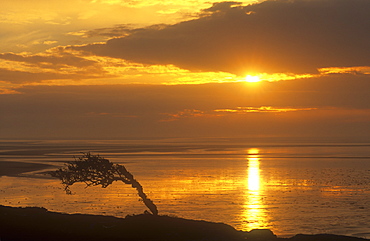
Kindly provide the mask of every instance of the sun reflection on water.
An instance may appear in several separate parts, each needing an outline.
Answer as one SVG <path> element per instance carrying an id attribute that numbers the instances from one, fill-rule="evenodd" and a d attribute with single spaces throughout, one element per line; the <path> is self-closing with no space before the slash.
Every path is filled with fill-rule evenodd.
<path id="1" fill-rule="evenodd" d="M 248 231 L 254 229 L 265 228 L 266 224 L 266 216 L 265 212 L 263 208 L 262 198 L 263 190 L 263 183 L 262 179 L 260 175 L 260 165 L 259 150 L 255 148 L 248 149 L 248 158 L 247 156 L 248 164 L 248 169 L 247 171 L 248 175 L 246 181 L 245 201 L 243 213 L 244 225 L 243 229 Z"/>

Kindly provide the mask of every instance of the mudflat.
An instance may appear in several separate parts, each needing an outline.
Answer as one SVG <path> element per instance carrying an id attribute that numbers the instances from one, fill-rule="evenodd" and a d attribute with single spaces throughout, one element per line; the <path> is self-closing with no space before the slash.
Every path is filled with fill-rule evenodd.
<path id="1" fill-rule="evenodd" d="M 23 173 L 29 172 L 46 169 L 47 168 L 52 167 L 51 165 L 38 163 L 19 162 L 9 161 L 0 161 L 0 176 L 17 176 Z"/>

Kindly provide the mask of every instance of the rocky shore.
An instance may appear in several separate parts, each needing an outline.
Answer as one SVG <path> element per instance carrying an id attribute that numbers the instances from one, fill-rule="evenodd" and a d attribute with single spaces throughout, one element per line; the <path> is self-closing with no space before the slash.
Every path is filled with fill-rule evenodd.
<path id="1" fill-rule="evenodd" d="M 244 240 L 257 241 L 355 241 L 368 240 L 359 238 L 327 234 L 307 235 L 299 234 L 289 238 L 280 238 L 275 235 L 269 230 L 253 230 L 249 232 L 238 231 L 226 224 L 201 221 L 166 216 L 145 214 L 129 216 L 125 218 L 119 218 L 107 216 L 76 214 L 67 214 L 50 212 L 43 208 L 33 207 L 20 208 L 4 206 L 0 206 L 0 241 L 96 241 L 187 241 L 240 241 Z"/>

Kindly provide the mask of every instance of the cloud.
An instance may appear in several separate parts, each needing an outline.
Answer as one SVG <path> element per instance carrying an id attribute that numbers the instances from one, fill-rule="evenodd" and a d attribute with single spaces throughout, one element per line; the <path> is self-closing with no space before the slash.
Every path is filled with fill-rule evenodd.
<path id="1" fill-rule="evenodd" d="M 345 0 L 281 1 L 268 1 L 247 6 L 236 5 L 232 2 L 214 4 L 211 8 L 204 10 L 198 19 L 182 22 L 159 29 L 150 28 L 135 32 L 125 37 L 111 39 L 104 44 L 94 44 L 76 48 L 91 52 L 97 55 L 120 58 L 135 62 L 149 64 L 173 64 L 181 68 L 197 71 L 220 71 L 243 75 L 250 72 L 287 73 L 313 73 L 319 68 L 333 67 L 368 66 L 370 53 L 368 46 L 370 38 L 369 26 L 370 20 L 369 12 L 370 4 L 369 0 Z"/>
<path id="2" fill-rule="evenodd" d="M 17 91 L 12 89 L 4 88 L 0 88 L 0 95 L 11 94 L 19 94 L 21 93 Z"/>
<path id="3" fill-rule="evenodd" d="M 254 90 L 241 83 L 167 86 L 161 85 L 122 85 L 100 86 L 29 86 L 17 89 L 21 94 L 0 95 L 0 114 L 1 138 L 17 138 L 40 139 L 44 138 L 71 139 L 102 139 L 154 137 L 205 137 L 220 136 L 227 137 L 250 136 L 312 136 L 316 140 L 323 138 L 348 136 L 357 141 L 362 139 L 369 141 L 370 101 L 368 93 L 370 82 L 362 81 L 360 77 L 334 81 L 329 77 L 323 79 L 309 80 L 265 83 L 260 90 Z M 217 112 L 213 110 L 238 109 L 244 113 Z M 275 112 L 286 109 L 299 109 L 303 111 Z M 265 111 L 260 114 L 244 111 Z M 239 106 L 244 108 L 229 108 Z"/>
<path id="4" fill-rule="evenodd" d="M 103 29 L 122 24 L 122 23 L 135 25 L 137 27 L 147 26 L 155 24 L 173 24 L 185 19 L 192 19 L 201 9 L 209 7 L 212 1 L 205 0 L 185 1 L 173 1 L 151 0 L 129 1 L 122 0 L 114 1 L 105 1 L 83 0 L 76 1 L 70 0 L 64 0 L 61 7 L 60 1 L 40 0 L 35 1 L 15 0 L 10 1 L 2 1 L 0 11 L 0 27 L 1 31 L 0 40 L 0 49 L 4 52 L 29 52 L 36 53 L 46 50 L 51 42 L 47 41 L 58 41 L 58 45 L 83 44 L 98 42 L 107 40 L 105 35 L 116 36 L 114 32 L 103 32 L 100 38 L 97 34 L 94 38 L 81 38 L 80 34 L 84 31 L 88 32 L 92 29 Z M 56 47 L 56 42 L 52 44 Z"/>
<path id="5" fill-rule="evenodd" d="M 148 29 L 155 29 L 157 30 L 165 28 L 168 25 L 162 24 L 152 25 L 148 27 L 144 28 L 136 28 L 132 25 L 126 24 L 120 24 L 110 28 L 102 28 L 90 30 L 87 30 L 74 33 L 69 33 L 72 35 L 78 35 L 83 37 L 84 38 L 103 37 L 107 38 L 120 37 L 126 36 Z"/>
<path id="6" fill-rule="evenodd" d="M 101 28 L 89 30 L 82 30 L 75 32 L 70 32 L 66 35 L 79 36 L 84 39 L 89 38 L 100 37 L 109 38 L 126 36 L 130 34 L 134 31 L 137 31 L 134 27 L 127 24 L 122 24 L 118 25 L 114 26 L 116 27 L 105 28 Z"/>
<path id="7" fill-rule="evenodd" d="M 74 75 L 50 73 L 33 73 L 24 71 L 12 70 L 1 68 L 0 69 L 0 81 L 17 84 L 26 83 L 30 83 L 41 82 L 46 80 L 61 79 L 65 79 L 76 78 L 76 76 Z"/>
<path id="8" fill-rule="evenodd" d="M 86 69 L 74 71 L 65 71 L 63 70 L 59 72 L 57 71 L 31 71 L 33 72 L 28 71 L 16 70 L 12 69 L 0 68 L 0 82 L 10 83 L 15 84 L 9 87 L 12 88 L 16 88 L 18 84 L 30 84 L 39 83 L 61 85 L 71 84 L 71 82 L 87 78 L 92 79 L 104 76 L 104 72 L 98 71 L 94 72 L 95 69 Z M 83 84 L 87 83 L 80 83 Z"/>
<path id="9" fill-rule="evenodd" d="M 230 109 L 218 109 L 214 110 L 215 112 L 232 113 L 244 114 L 245 113 L 279 113 L 301 111 L 315 110 L 318 108 L 291 108 L 287 107 L 283 108 L 279 108 L 270 106 L 263 106 L 259 107 L 238 107 Z"/>
<path id="10" fill-rule="evenodd" d="M 61 52 L 56 55 L 26 55 L 10 53 L 0 53 L 0 59 L 26 63 L 34 65 L 41 68 L 46 68 L 59 69 L 67 66 L 71 66 L 79 68 L 82 68 L 94 65 L 96 61 L 89 60 L 72 55 L 74 54 Z"/>
<path id="11" fill-rule="evenodd" d="M 318 69 L 321 74 L 346 74 L 365 75 L 369 75 L 370 73 L 370 66 L 358 66 L 354 67 L 336 67 L 322 68 Z"/>
<path id="12" fill-rule="evenodd" d="M 194 109 L 184 109 L 186 110 L 179 111 L 175 113 L 163 113 L 169 117 L 167 118 L 159 121 L 165 121 L 163 122 L 171 121 L 175 121 L 183 118 L 198 117 L 203 116 L 205 115 L 203 111 L 198 110 Z"/>
<path id="13" fill-rule="evenodd" d="M 38 54 L 28 54 L 0 53 L 0 61 L 2 76 L 0 74 L 0 80 L 14 83 L 22 83 L 22 84 L 46 81 L 48 85 L 59 85 L 78 84 L 82 85 L 111 84 L 130 84 L 134 83 L 149 84 L 196 84 L 215 82 L 229 82 L 242 81 L 243 79 L 229 73 L 217 72 L 192 72 L 170 65 L 147 65 L 129 62 L 121 59 L 97 56 L 80 56 L 80 54 L 75 52 L 66 52 L 64 47 L 55 47 L 46 52 Z M 10 76 L 13 70 L 15 76 Z M 48 73 L 51 79 L 46 78 Z M 78 82 L 72 81 L 78 79 Z"/>
<path id="14" fill-rule="evenodd" d="M 56 48 L 46 53 L 40 54 L 26 54 L 4 53 L 0 53 L 0 62 L 2 66 L 0 69 L 0 81 L 9 82 L 14 84 L 25 83 L 32 83 L 65 79 L 74 80 L 87 78 L 108 77 L 109 75 L 97 61 L 80 57 L 68 52 L 64 52 L 62 47 L 61 49 Z"/>
<path id="15" fill-rule="evenodd" d="M 168 117 L 160 120 L 162 122 L 177 121 L 181 119 L 195 118 L 200 117 L 207 118 L 220 117 L 224 116 L 228 114 L 235 114 L 258 113 L 283 113 L 287 112 L 306 111 L 317 110 L 317 108 L 293 108 L 287 107 L 281 108 L 269 106 L 262 106 L 260 107 L 241 107 L 222 109 L 216 109 L 211 111 L 207 111 L 194 109 L 186 109 L 179 111 L 175 113 L 162 113 Z"/>
<path id="16" fill-rule="evenodd" d="M 117 112 L 113 113 L 102 112 L 98 113 L 94 112 L 88 112 L 90 113 L 86 113 L 85 115 L 91 118 L 104 117 L 108 117 L 125 118 L 136 118 L 139 116 L 132 115 L 128 115 L 121 113 Z"/>
<path id="17" fill-rule="evenodd" d="M 316 138 L 324 138 L 336 136 L 352 136 L 356 142 L 360 137 L 369 140 L 370 102 L 370 82 L 368 76 L 360 75 L 332 75 L 317 78 L 274 82 L 262 82 L 252 87 L 246 83 L 232 83 L 192 85 L 111 85 L 89 86 L 26 86 L 15 89 L 19 94 L 0 94 L 0 114 L 1 138 L 73 138 L 78 139 L 87 138 L 108 139 L 133 137 L 216 136 L 283 135 L 312 136 Z"/>

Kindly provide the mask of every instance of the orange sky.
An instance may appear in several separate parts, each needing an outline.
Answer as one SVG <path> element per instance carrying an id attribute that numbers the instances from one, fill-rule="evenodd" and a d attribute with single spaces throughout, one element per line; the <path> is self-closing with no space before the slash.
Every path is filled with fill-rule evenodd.
<path id="1" fill-rule="evenodd" d="M 370 19 L 369 14 L 370 4 L 369 0 L 315 0 L 219 2 L 199 1 L 148 1 L 96 0 L 62 1 L 41 0 L 35 1 L 15 0 L 2 3 L 0 26 L 2 32 L 0 40 L 0 139 L 104 139 L 190 137 L 237 137 L 323 141 L 370 141 L 370 47 Z M 259 76 L 260 82 L 253 83 L 245 82 L 247 76 Z"/>

